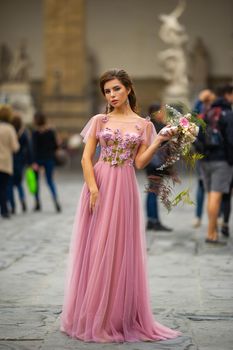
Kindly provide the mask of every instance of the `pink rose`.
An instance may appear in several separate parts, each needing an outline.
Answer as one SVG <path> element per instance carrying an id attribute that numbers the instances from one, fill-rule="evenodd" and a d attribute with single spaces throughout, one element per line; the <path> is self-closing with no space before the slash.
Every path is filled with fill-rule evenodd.
<path id="1" fill-rule="evenodd" d="M 180 126 L 185 127 L 183 128 L 188 128 L 190 123 L 189 122 L 187 118 L 183 117 L 181 118 L 180 118 L 179 122 Z"/>

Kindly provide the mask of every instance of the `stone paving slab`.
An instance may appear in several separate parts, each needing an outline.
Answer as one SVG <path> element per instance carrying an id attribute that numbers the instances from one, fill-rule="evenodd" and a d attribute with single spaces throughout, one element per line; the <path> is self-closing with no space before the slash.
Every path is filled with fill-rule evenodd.
<path id="1" fill-rule="evenodd" d="M 43 343 L 43 341 L 41 340 L 33 339 L 35 340 L 31 340 L 19 341 L 20 340 L 14 341 L 16 340 L 10 341 L 1 341 L 0 344 L 0 350 L 40 350 Z"/>
<path id="2" fill-rule="evenodd" d="M 43 340 L 47 329 L 51 327 L 55 322 L 58 316 L 57 308 L 54 311 L 50 304 L 47 308 L 43 308 L 27 306 L 19 307 L 2 307 L 1 310 L 4 315 L 4 318 L 1 318 L 0 325 L 1 334 L 3 334 L 5 340 L 14 339 L 27 340 L 32 339 Z M 12 325 L 14 327 L 14 331 L 12 335 Z"/>
<path id="3" fill-rule="evenodd" d="M 50 350 L 97 349 L 138 350 L 143 349 L 210 350 L 233 350 L 233 344 L 233 242 L 231 237 L 225 247 L 212 247 L 204 243 L 204 236 L 206 228 L 206 215 L 202 226 L 198 231 L 191 228 L 194 208 L 191 206 L 177 207 L 169 214 L 161 208 L 162 222 L 175 229 L 172 233 L 147 231 L 148 272 L 152 307 L 156 320 L 172 328 L 179 329 L 183 336 L 171 341 L 112 344 L 85 343 L 68 337 L 59 331 L 59 319 L 63 298 L 66 263 L 73 221 L 82 184 L 81 172 L 72 173 L 60 172 L 57 177 L 59 192 L 64 211 L 60 214 L 55 213 L 47 188 L 42 184 L 43 211 L 39 213 L 18 214 L 11 220 L 0 220 L 0 234 L 1 238 L 0 253 L 0 350 Z M 143 200 L 145 196 L 144 190 L 145 178 L 141 172 L 138 176 Z M 28 197 L 29 207 L 33 206 L 32 197 Z M 188 183 L 184 180 L 183 188 Z"/>

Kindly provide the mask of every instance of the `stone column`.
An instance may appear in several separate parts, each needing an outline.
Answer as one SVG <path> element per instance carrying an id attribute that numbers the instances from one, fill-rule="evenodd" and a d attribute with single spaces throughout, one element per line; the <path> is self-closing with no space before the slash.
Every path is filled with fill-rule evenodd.
<path id="1" fill-rule="evenodd" d="M 85 12 L 84 10 L 85 0 L 44 0 L 44 36 L 45 68 L 45 75 L 43 109 L 52 124 L 59 130 L 64 130 L 71 132 L 79 130 L 83 125 L 88 117 L 90 117 L 90 103 L 88 97 L 88 80 L 86 77 L 86 57 L 85 34 Z"/>

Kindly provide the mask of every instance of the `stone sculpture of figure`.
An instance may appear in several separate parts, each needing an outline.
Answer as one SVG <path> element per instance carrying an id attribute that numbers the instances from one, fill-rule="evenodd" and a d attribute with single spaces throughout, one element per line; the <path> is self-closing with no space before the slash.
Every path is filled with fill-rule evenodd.
<path id="1" fill-rule="evenodd" d="M 0 82 L 5 82 L 9 80 L 10 76 L 10 67 L 12 60 L 12 55 L 11 51 L 7 45 L 7 44 L 4 43 L 0 45 Z"/>
<path id="2" fill-rule="evenodd" d="M 25 42 L 21 42 L 16 51 L 14 57 L 11 67 L 10 78 L 14 81 L 27 82 L 29 79 L 29 72 L 31 65 L 30 59 L 28 55 L 27 50 L 26 44 Z"/>
<path id="3" fill-rule="evenodd" d="M 166 102 L 173 102 L 182 101 L 188 105 L 188 94 L 189 86 L 187 72 L 187 63 L 185 51 L 184 46 L 188 39 L 184 26 L 179 23 L 178 19 L 184 11 L 186 3 L 184 0 L 180 0 L 178 5 L 173 12 L 167 15 L 162 15 L 159 17 L 162 22 L 161 28 L 159 34 L 162 40 L 171 47 L 159 53 L 158 58 L 159 56 L 160 63 L 163 69 L 163 75 L 165 79 L 168 83 L 168 85 L 165 91 L 165 98 Z"/>
<path id="4" fill-rule="evenodd" d="M 180 46 L 184 44 L 188 39 L 184 26 L 179 23 L 178 19 L 182 14 L 185 9 L 186 3 L 184 0 L 180 0 L 179 4 L 178 5 L 175 9 L 174 11 L 167 15 L 162 14 L 159 17 L 162 22 L 162 24 L 159 33 L 160 37 L 165 43 L 177 47 L 175 46 Z"/>
<path id="5" fill-rule="evenodd" d="M 164 68 L 164 73 L 163 75 L 165 79 L 169 83 L 166 89 L 166 93 L 170 96 L 178 97 L 184 94 L 185 96 L 187 93 L 189 84 L 187 74 L 187 66 L 185 54 L 179 49 L 173 48 L 164 51 L 159 54 L 159 59 L 160 57 L 161 64 Z"/>

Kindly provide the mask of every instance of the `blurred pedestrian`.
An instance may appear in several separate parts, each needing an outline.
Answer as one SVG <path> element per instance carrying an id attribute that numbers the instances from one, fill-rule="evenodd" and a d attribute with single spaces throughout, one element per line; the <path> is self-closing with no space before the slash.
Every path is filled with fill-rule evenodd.
<path id="1" fill-rule="evenodd" d="M 165 231 L 169 232 L 173 230 L 172 229 L 162 224 L 160 218 L 159 212 L 158 197 L 156 193 L 152 192 L 147 192 L 146 202 L 147 224 L 146 228 L 149 230 L 161 231 Z M 154 125 L 157 133 L 166 125 L 165 118 L 165 114 L 160 103 L 155 103 L 150 106 L 148 111 L 151 118 L 151 121 Z M 156 153 L 152 159 L 152 161 L 148 164 L 146 168 L 146 172 L 147 176 L 151 176 L 156 169 L 162 164 L 159 156 L 159 152 Z"/>
<path id="2" fill-rule="evenodd" d="M 208 243 L 222 243 L 218 239 L 217 220 L 219 212 L 223 193 L 228 193 L 229 191 L 233 173 L 233 114 L 232 110 L 233 96 L 233 86 L 225 86 L 218 90 L 218 97 L 211 106 L 210 110 L 205 114 L 204 119 L 206 123 L 206 131 L 200 130 L 198 138 L 199 142 L 198 146 L 201 153 L 203 153 L 205 157 L 201 162 L 201 170 L 205 188 L 208 193 L 208 201 L 207 205 L 208 217 L 208 229 L 206 241 Z"/>
<path id="3" fill-rule="evenodd" d="M 35 197 L 35 206 L 34 211 L 41 211 L 40 190 L 39 181 L 40 169 L 44 168 L 47 184 L 51 193 L 55 208 L 57 212 L 61 212 L 61 206 L 58 200 L 58 197 L 56 187 L 54 180 L 55 154 L 56 150 L 58 149 L 58 145 L 55 130 L 48 126 L 46 117 L 42 112 L 37 112 L 34 117 L 35 129 L 32 134 L 33 156 L 34 164 L 33 162 L 33 167 L 36 172 L 38 184 L 37 185 L 37 191 Z"/>
<path id="4" fill-rule="evenodd" d="M 229 222 L 231 211 L 231 200 L 233 188 L 233 177 L 232 179 L 228 193 L 224 193 L 222 199 L 221 211 L 222 219 L 221 228 L 221 232 L 223 236 L 228 238 L 230 235 L 229 226 Z"/>
<path id="5" fill-rule="evenodd" d="M 16 206 L 14 194 L 14 188 L 17 189 L 21 206 L 23 212 L 26 212 L 27 208 L 24 188 L 23 187 L 24 172 L 26 165 L 31 164 L 32 160 L 32 152 L 30 139 L 29 135 L 29 131 L 24 127 L 21 116 L 17 115 L 13 115 L 12 124 L 14 127 L 18 137 L 18 141 L 21 148 L 14 154 L 13 159 L 13 175 L 9 181 L 8 192 L 8 198 L 11 209 L 12 214 L 14 214 L 16 210 Z"/>
<path id="6" fill-rule="evenodd" d="M 214 92 L 212 90 L 208 89 L 205 89 L 199 92 L 198 98 L 194 105 L 193 110 L 193 111 L 197 113 L 199 117 L 203 119 L 203 115 L 208 111 L 211 106 L 211 105 L 216 98 L 216 96 Z"/>
<path id="7" fill-rule="evenodd" d="M 2 105 L 0 108 L 0 202 L 1 216 L 4 218 L 10 218 L 10 214 L 7 205 L 7 190 L 9 179 L 13 172 L 13 153 L 18 151 L 19 147 L 19 143 L 18 142 L 16 133 L 14 127 L 10 123 L 12 116 L 12 111 L 10 107 L 6 105 Z"/>
<path id="8" fill-rule="evenodd" d="M 196 163 L 197 179 L 196 201 L 195 219 L 193 225 L 194 229 L 200 227 L 203 214 L 203 210 L 205 197 L 205 191 L 200 169 L 200 161 L 199 159 Z M 197 101 L 196 101 L 194 106 L 193 111 L 197 113 L 199 118 L 203 119 L 205 114 L 210 109 L 211 105 L 214 101 L 216 98 L 216 96 L 212 90 L 208 89 L 203 89 L 199 94 Z M 198 139 L 194 145 L 195 148 L 195 145 L 198 141 Z"/>

